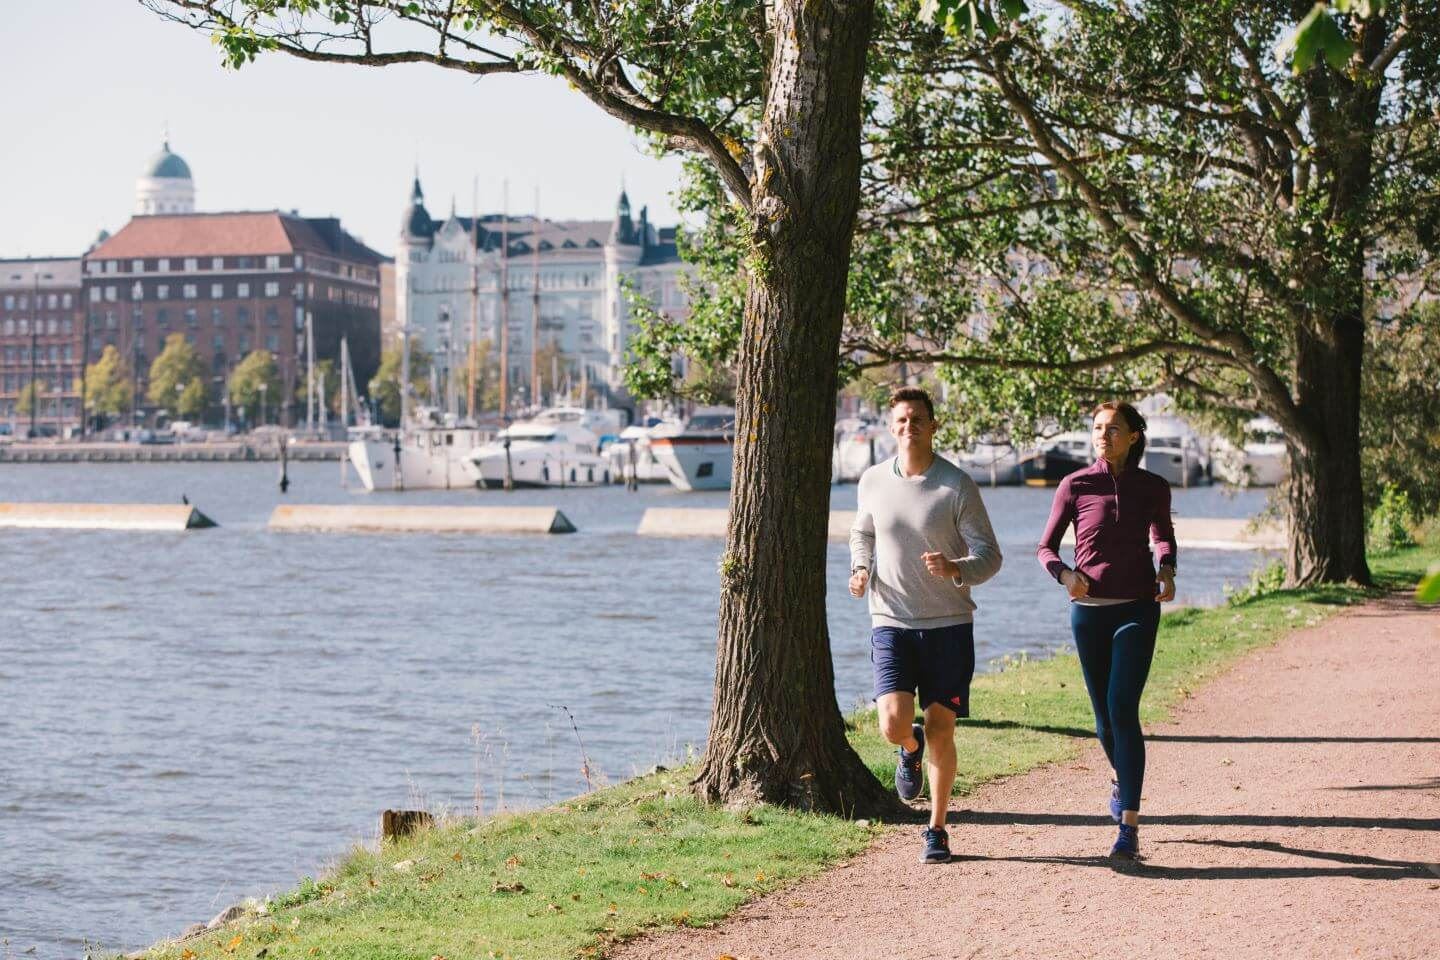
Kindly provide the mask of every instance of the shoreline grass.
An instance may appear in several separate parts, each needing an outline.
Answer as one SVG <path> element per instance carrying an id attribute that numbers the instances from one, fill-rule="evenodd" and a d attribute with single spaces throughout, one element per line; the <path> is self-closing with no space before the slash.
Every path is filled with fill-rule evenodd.
<path id="1" fill-rule="evenodd" d="M 733 811 L 705 807 L 689 795 L 687 768 L 647 775 L 539 810 L 449 823 L 377 849 L 356 848 L 323 881 L 307 881 L 271 900 L 266 909 L 189 941 L 160 943 L 137 955 L 156 960 L 222 960 L 241 957 L 394 960 L 485 958 L 532 960 L 603 956 L 610 945 L 654 927 L 713 924 L 749 900 L 856 855 L 888 827 L 767 807 Z M 1266 593 L 1232 605 L 1167 612 L 1141 714 L 1148 724 L 1164 718 L 1172 707 L 1247 652 L 1389 590 L 1413 586 L 1440 557 L 1440 542 L 1371 559 L 1379 588 L 1331 587 Z M 972 693 L 972 718 L 960 721 L 958 795 L 967 794 L 980 784 L 1073 756 L 1092 735 L 1089 703 L 1073 654 L 1041 660 L 1013 659 L 1001 671 L 976 678 Z M 848 718 L 850 740 L 876 775 L 887 780 L 893 770 L 893 749 L 875 733 L 873 709 Z"/>

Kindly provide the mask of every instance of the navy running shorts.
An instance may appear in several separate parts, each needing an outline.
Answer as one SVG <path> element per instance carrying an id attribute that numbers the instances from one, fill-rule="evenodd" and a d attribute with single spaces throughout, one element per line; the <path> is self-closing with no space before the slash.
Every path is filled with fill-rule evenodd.
<path id="1" fill-rule="evenodd" d="M 933 703 L 939 703 L 960 717 L 969 717 L 969 690 L 975 667 L 975 652 L 972 622 L 937 628 L 911 629 L 883 626 L 873 628 L 871 639 L 875 698 L 894 692 L 918 693 L 919 706 L 923 710 Z"/>

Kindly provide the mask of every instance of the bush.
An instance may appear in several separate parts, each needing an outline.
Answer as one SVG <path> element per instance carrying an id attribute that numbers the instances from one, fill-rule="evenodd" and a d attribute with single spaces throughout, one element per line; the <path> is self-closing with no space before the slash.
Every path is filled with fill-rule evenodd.
<path id="1" fill-rule="evenodd" d="M 1284 562 L 1277 560 L 1252 571 L 1249 583 L 1245 586 L 1229 592 L 1228 603 L 1233 606 L 1245 604 L 1282 588 L 1285 578 Z"/>
<path id="2" fill-rule="evenodd" d="M 1416 511 L 1408 494 L 1392 485 L 1388 485 L 1383 488 L 1379 502 L 1372 511 L 1369 519 L 1367 545 L 1369 550 L 1375 552 L 1388 552 L 1416 545 L 1412 530 L 1417 520 Z"/>

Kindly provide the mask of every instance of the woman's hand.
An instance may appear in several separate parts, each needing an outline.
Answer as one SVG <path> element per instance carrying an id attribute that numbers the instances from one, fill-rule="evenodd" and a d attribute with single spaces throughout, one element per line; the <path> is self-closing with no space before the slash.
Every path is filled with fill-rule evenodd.
<path id="1" fill-rule="evenodd" d="M 1090 583 L 1086 577 L 1078 571 L 1068 570 L 1061 574 L 1060 582 L 1066 589 L 1071 599 L 1079 599 L 1088 596 Z"/>
<path id="2" fill-rule="evenodd" d="M 1174 599 L 1176 593 L 1174 579 L 1174 572 L 1162 567 L 1157 576 L 1156 602 L 1166 602 Z"/>
<path id="3" fill-rule="evenodd" d="M 852 597 L 860 598 L 864 596 L 868 584 L 869 576 L 869 571 L 865 569 L 860 569 L 852 574 L 849 581 L 849 591 Z"/>

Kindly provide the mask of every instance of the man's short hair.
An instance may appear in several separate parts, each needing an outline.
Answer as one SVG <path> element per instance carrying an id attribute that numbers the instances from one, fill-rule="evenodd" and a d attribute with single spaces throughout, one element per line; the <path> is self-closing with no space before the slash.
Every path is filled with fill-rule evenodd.
<path id="1" fill-rule="evenodd" d="M 935 419 L 935 415 L 933 402 L 928 392 L 918 387 L 908 386 L 895 389 L 889 397 L 888 408 L 892 409 L 897 405 L 903 402 L 918 404 L 923 403 L 931 420 Z"/>

